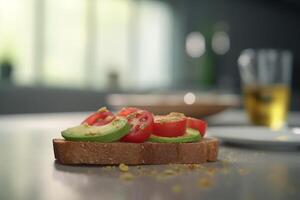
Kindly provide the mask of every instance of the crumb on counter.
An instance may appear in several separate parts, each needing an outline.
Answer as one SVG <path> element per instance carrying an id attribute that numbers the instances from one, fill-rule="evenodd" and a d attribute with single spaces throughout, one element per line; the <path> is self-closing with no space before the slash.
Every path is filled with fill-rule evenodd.
<path id="1" fill-rule="evenodd" d="M 230 169 L 223 167 L 221 169 L 211 166 L 207 166 L 199 164 L 170 164 L 161 169 L 154 168 L 150 167 L 146 167 L 138 165 L 136 167 L 137 170 L 133 170 L 129 173 L 129 166 L 123 163 L 122 163 L 117 166 L 115 166 L 121 173 L 119 178 L 125 180 L 131 180 L 137 177 L 145 176 L 153 178 L 158 181 L 163 181 L 173 177 L 178 176 L 185 174 L 192 173 L 200 173 L 201 175 L 206 174 L 205 178 L 202 178 L 197 181 L 197 185 L 202 188 L 207 188 L 213 185 L 213 178 L 217 173 L 228 174 Z M 177 193 L 181 191 L 181 185 L 175 184 L 170 187 L 171 192 Z M 248 174 L 251 171 L 247 169 L 238 168 L 236 172 L 242 175 Z M 103 168 L 109 171 L 113 169 L 113 166 L 107 166 Z"/>
<path id="2" fill-rule="evenodd" d="M 126 165 L 122 163 L 119 165 L 119 170 L 122 172 L 127 172 L 129 169 L 130 168 Z"/>
<path id="3" fill-rule="evenodd" d="M 171 166 L 175 171 L 179 172 L 181 170 L 180 166 L 176 165 L 175 166 Z"/>
<path id="4" fill-rule="evenodd" d="M 197 183 L 198 187 L 203 188 L 205 189 L 210 187 L 213 186 L 213 182 L 212 179 L 208 178 L 202 178 L 200 179 L 199 179 Z"/>
<path id="5" fill-rule="evenodd" d="M 247 175 L 251 172 L 250 171 L 249 169 L 241 168 L 239 170 L 238 168 L 238 173 L 241 175 Z"/>
<path id="6" fill-rule="evenodd" d="M 175 171 L 171 169 L 166 169 L 165 171 L 164 169 L 164 174 L 167 175 L 174 175 L 175 173 Z"/>
<path id="7" fill-rule="evenodd" d="M 223 165 L 224 166 L 228 166 L 230 162 L 231 161 L 226 160 L 222 160 L 221 162 Z"/>
<path id="8" fill-rule="evenodd" d="M 208 175 L 213 176 L 216 174 L 216 169 L 211 167 L 207 169 L 206 172 Z"/>
<path id="9" fill-rule="evenodd" d="M 143 166 L 139 165 L 138 164 L 137 169 L 141 170 L 143 168 L 141 167 Z"/>
<path id="10" fill-rule="evenodd" d="M 189 169 L 197 169 L 201 168 L 201 165 L 199 164 L 189 164 L 187 165 Z"/>
<path id="11" fill-rule="evenodd" d="M 171 189 L 173 193 L 180 193 L 182 191 L 182 187 L 178 184 L 174 184 L 176 185 L 173 185 Z"/>
<path id="12" fill-rule="evenodd" d="M 127 181 L 130 181 L 134 179 L 135 178 L 134 175 L 128 172 L 124 172 L 126 173 L 122 173 L 120 176 L 120 179 Z"/>

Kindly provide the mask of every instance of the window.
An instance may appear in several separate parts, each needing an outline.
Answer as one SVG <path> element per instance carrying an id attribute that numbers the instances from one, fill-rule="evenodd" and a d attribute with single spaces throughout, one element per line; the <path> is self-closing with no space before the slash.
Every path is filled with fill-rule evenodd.
<path id="1" fill-rule="evenodd" d="M 67 86 L 80 87 L 84 86 L 85 76 L 84 78 L 85 70 L 85 63 L 84 63 L 86 47 L 86 1 L 80 0 L 47 0 L 45 4 L 45 38 L 44 63 L 43 61 L 44 84 L 52 86 Z"/>
<path id="2" fill-rule="evenodd" d="M 32 44 L 33 42 L 33 0 L 0 0 L 0 62 L 7 58 L 13 65 L 13 78 L 15 83 L 22 85 L 28 85 L 34 83 L 33 54 Z"/>
<path id="3" fill-rule="evenodd" d="M 170 75 L 171 55 L 171 26 L 172 28 L 171 14 L 168 6 L 160 2 L 154 1 L 145 1 L 139 6 L 140 14 L 137 22 L 138 26 L 138 33 L 137 37 L 138 41 L 138 48 L 136 53 L 137 57 L 137 84 L 142 88 L 146 88 L 166 86 L 168 85 L 171 79 Z"/>
<path id="4" fill-rule="evenodd" d="M 0 0 L 0 59 L 8 55 L 15 63 L 14 76 L 14 82 L 20 85 L 30 85 L 39 84 L 52 87 L 63 87 L 105 89 L 114 84 L 122 89 L 131 88 L 146 88 L 166 86 L 170 83 L 171 37 L 171 28 L 172 24 L 171 11 L 167 4 L 157 1 L 101 0 L 88 1 L 84 0 Z"/>

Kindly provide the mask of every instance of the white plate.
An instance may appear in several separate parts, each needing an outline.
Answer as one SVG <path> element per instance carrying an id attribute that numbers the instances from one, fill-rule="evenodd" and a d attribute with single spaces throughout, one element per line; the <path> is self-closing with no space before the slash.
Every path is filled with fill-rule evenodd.
<path id="1" fill-rule="evenodd" d="M 300 136 L 298 128 L 294 129 L 285 128 L 279 131 L 273 131 L 265 127 L 253 127 L 245 126 L 241 127 L 215 127 L 209 128 L 208 136 L 218 137 L 221 141 L 228 143 L 251 146 L 268 147 L 273 147 L 277 148 L 278 147 L 283 148 L 300 147 Z"/>

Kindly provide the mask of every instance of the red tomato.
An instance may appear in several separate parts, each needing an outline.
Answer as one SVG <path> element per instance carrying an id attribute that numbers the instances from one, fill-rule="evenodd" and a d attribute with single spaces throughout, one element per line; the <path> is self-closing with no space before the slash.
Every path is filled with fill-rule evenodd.
<path id="1" fill-rule="evenodd" d="M 185 135 L 186 129 L 187 120 L 186 118 L 183 114 L 179 113 L 170 113 L 169 115 L 159 116 L 155 116 L 154 119 L 154 133 L 152 134 L 165 137 L 175 137 L 182 136 L 184 133 Z"/>
<path id="2" fill-rule="evenodd" d="M 118 114 L 118 115 L 127 117 L 128 121 L 128 123 L 132 125 L 130 132 L 121 139 L 121 141 L 126 142 L 141 143 L 148 139 L 153 132 L 153 114 L 145 110 L 140 110 L 136 108 L 123 108 Z"/>
<path id="3" fill-rule="evenodd" d="M 188 119 L 187 117 L 187 127 L 195 129 L 197 129 L 200 133 L 202 137 L 204 136 L 206 131 L 207 125 L 208 124 L 204 121 L 199 119 L 189 117 Z"/>
<path id="4" fill-rule="evenodd" d="M 105 108 L 100 108 L 98 111 L 92 114 L 84 120 L 81 124 L 86 124 L 96 126 L 101 126 L 110 123 L 115 117 L 112 112 L 111 112 Z"/>
<path id="5" fill-rule="evenodd" d="M 119 116 L 127 116 L 132 113 L 135 112 L 136 112 L 140 109 L 133 107 L 124 107 L 126 108 L 122 108 L 117 114 Z"/>

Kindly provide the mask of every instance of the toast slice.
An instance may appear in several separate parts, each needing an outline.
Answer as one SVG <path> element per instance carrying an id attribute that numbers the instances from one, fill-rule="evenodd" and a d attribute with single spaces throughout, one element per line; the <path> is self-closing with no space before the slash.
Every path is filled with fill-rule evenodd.
<path id="1" fill-rule="evenodd" d="M 219 141 L 214 138 L 205 138 L 200 141 L 193 143 L 154 143 L 150 142 L 140 143 L 129 143 L 117 142 L 111 143 L 89 142 L 68 141 L 63 139 L 53 139 L 54 155 L 58 162 L 62 164 L 88 164 L 111 165 L 116 165 L 122 163 L 129 165 L 152 164 L 162 164 L 179 163 L 183 164 L 202 163 L 209 161 L 211 162 L 217 160 Z"/>

